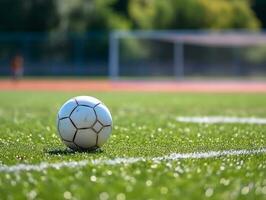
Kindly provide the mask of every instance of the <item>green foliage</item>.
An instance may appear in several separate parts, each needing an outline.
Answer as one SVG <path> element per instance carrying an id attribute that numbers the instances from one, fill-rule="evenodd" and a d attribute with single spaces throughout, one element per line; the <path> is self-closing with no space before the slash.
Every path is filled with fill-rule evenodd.
<path id="1" fill-rule="evenodd" d="M 47 0 L 43 1 L 29 0 L 24 1 L 18 0 L 0 0 L 0 31 L 18 31 L 25 32 L 23 31 L 34 32 L 43 32 L 51 30 L 54 27 L 58 25 L 59 21 L 58 17 L 54 0 Z"/>
<path id="2" fill-rule="evenodd" d="M 244 1 L 235 0 L 233 1 L 232 2 L 234 15 L 231 21 L 233 22 L 232 27 L 237 28 L 258 29 L 256 28 L 258 28 L 262 25 L 261 24 L 258 19 L 257 19 L 255 14 L 249 7 L 248 1 L 242 0 Z"/>
<path id="3" fill-rule="evenodd" d="M 200 29 L 204 28 L 219 29 L 245 28 L 250 29 L 256 29 L 260 27 L 260 23 L 253 12 L 250 6 L 250 1 L 246 0 L 152 0 L 65 0 L 51 0 L 43 1 L 29 0 L 25 1 L 17 0 L 2 0 L 0 3 L 0 11 L 1 15 L 0 22 L 0 31 L 59 31 L 84 32 L 94 30 L 129 29 L 135 28 L 138 29 Z"/>
<path id="4" fill-rule="evenodd" d="M 116 2 L 113 0 L 94 0 L 90 1 L 82 0 L 78 0 L 74 1 L 70 0 L 57 0 L 57 4 L 58 10 L 60 17 L 60 23 L 59 30 L 68 31 L 79 32 L 83 32 L 93 30 L 98 30 L 121 29 L 129 29 L 130 25 L 129 21 L 118 14 L 112 9 L 112 5 Z"/>
<path id="5" fill-rule="evenodd" d="M 225 0 L 216 1 L 210 0 L 171 0 L 167 1 L 153 0 L 131 0 L 129 4 L 129 10 L 130 16 L 134 23 L 136 28 L 153 29 L 151 28 L 166 29 L 175 29 L 179 28 L 192 29 L 208 28 L 215 29 L 226 29 L 239 28 L 256 29 L 260 26 L 259 22 L 249 6 L 248 2 L 235 0 L 231 1 Z"/>
<path id="6" fill-rule="evenodd" d="M 131 19 L 134 23 L 136 28 L 152 29 L 161 28 L 165 28 L 169 27 L 170 23 L 174 18 L 175 10 L 175 8 L 170 1 L 150 0 L 149 1 L 145 0 L 132 0 L 130 1 L 129 2 L 129 14 L 131 18 Z"/>
<path id="7" fill-rule="evenodd" d="M 266 61 L 266 56 L 265 58 L 266 52 L 266 48 L 263 44 L 262 46 L 258 46 L 249 48 L 244 54 L 243 52 L 243 56 L 247 59 L 246 60 L 252 63 L 261 63 Z"/>
<path id="8" fill-rule="evenodd" d="M 122 55 L 121 57 L 126 60 L 133 60 L 142 59 L 148 57 L 151 51 L 151 47 L 150 49 L 146 44 L 146 43 L 141 40 L 135 39 L 136 38 L 131 38 L 129 39 L 121 40 L 121 43 L 120 43 L 122 51 L 121 50 Z M 126 50 L 123 50 L 124 49 Z"/>
<path id="9" fill-rule="evenodd" d="M 251 1 L 252 3 L 252 8 L 256 14 L 257 17 L 260 21 L 262 25 L 262 28 L 266 29 L 266 1 L 264 0 L 253 0 Z"/>

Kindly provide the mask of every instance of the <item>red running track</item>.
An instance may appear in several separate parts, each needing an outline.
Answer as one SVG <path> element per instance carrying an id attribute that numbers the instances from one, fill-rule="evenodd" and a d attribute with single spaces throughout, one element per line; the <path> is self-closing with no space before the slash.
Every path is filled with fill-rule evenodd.
<path id="1" fill-rule="evenodd" d="M 18 81 L 6 80 L 0 80 L 0 90 L 3 91 L 59 91 L 113 91 L 156 92 L 200 92 L 223 93 L 266 93 L 266 81 L 171 81 L 137 80 L 123 81 L 95 80 L 51 80 L 47 79 L 47 80 L 42 79 L 40 80 L 22 80 Z"/>

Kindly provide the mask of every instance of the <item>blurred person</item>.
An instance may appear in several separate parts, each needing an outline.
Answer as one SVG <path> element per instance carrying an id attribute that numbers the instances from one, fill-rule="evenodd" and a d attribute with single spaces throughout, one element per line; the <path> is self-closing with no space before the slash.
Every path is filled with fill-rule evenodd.
<path id="1" fill-rule="evenodd" d="M 11 62 L 10 64 L 12 79 L 14 80 L 18 80 L 22 78 L 24 71 L 24 59 L 22 55 L 18 53 L 16 55 L 11 58 Z"/>

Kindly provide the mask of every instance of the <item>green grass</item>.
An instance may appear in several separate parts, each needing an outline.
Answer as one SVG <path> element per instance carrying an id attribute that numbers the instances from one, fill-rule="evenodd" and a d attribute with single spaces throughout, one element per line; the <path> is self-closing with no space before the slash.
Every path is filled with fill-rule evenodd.
<path id="1" fill-rule="evenodd" d="M 120 157 L 144 157 L 148 158 L 167 155 L 174 152 L 185 153 L 201 151 L 237 149 L 258 149 L 266 146 L 266 125 L 236 124 L 218 124 L 208 125 L 176 122 L 175 117 L 182 116 L 223 115 L 228 116 L 251 117 L 266 117 L 266 95 L 258 94 L 188 94 L 138 93 L 85 93 L 102 100 L 111 110 L 114 122 L 113 133 L 108 143 L 103 146 L 101 151 L 91 153 L 85 152 L 67 153 L 57 134 L 55 122 L 58 109 L 66 100 L 80 93 L 40 92 L 0 92 L 0 164 L 15 165 L 20 163 L 35 164 L 42 162 L 54 163 L 64 161 L 100 159 L 110 159 Z M 95 165 L 90 163 L 84 167 L 74 168 L 49 169 L 39 172 L 34 171 L 10 173 L 0 171 L 0 199 L 61 199 L 108 199 L 161 199 L 266 199 L 266 154 L 259 155 L 231 156 L 217 158 L 199 159 L 189 159 L 173 161 L 164 161 L 157 163 L 150 161 L 116 165 Z"/>

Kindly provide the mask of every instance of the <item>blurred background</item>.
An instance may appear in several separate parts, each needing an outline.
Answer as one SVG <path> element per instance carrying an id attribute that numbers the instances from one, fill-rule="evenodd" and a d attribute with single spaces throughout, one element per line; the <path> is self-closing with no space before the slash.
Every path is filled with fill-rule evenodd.
<path id="1" fill-rule="evenodd" d="M 169 0 L 165 1 L 159 0 L 89 0 L 0 0 L 0 76 L 8 76 L 13 72 L 27 76 L 89 76 L 108 77 L 131 76 L 135 77 L 142 76 L 190 77 L 197 76 L 220 76 L 224 77 L 253 76 L 265 77 L 266 73 L 266 37 L 263 30 L 266 26 L 266 0 Z"/>

